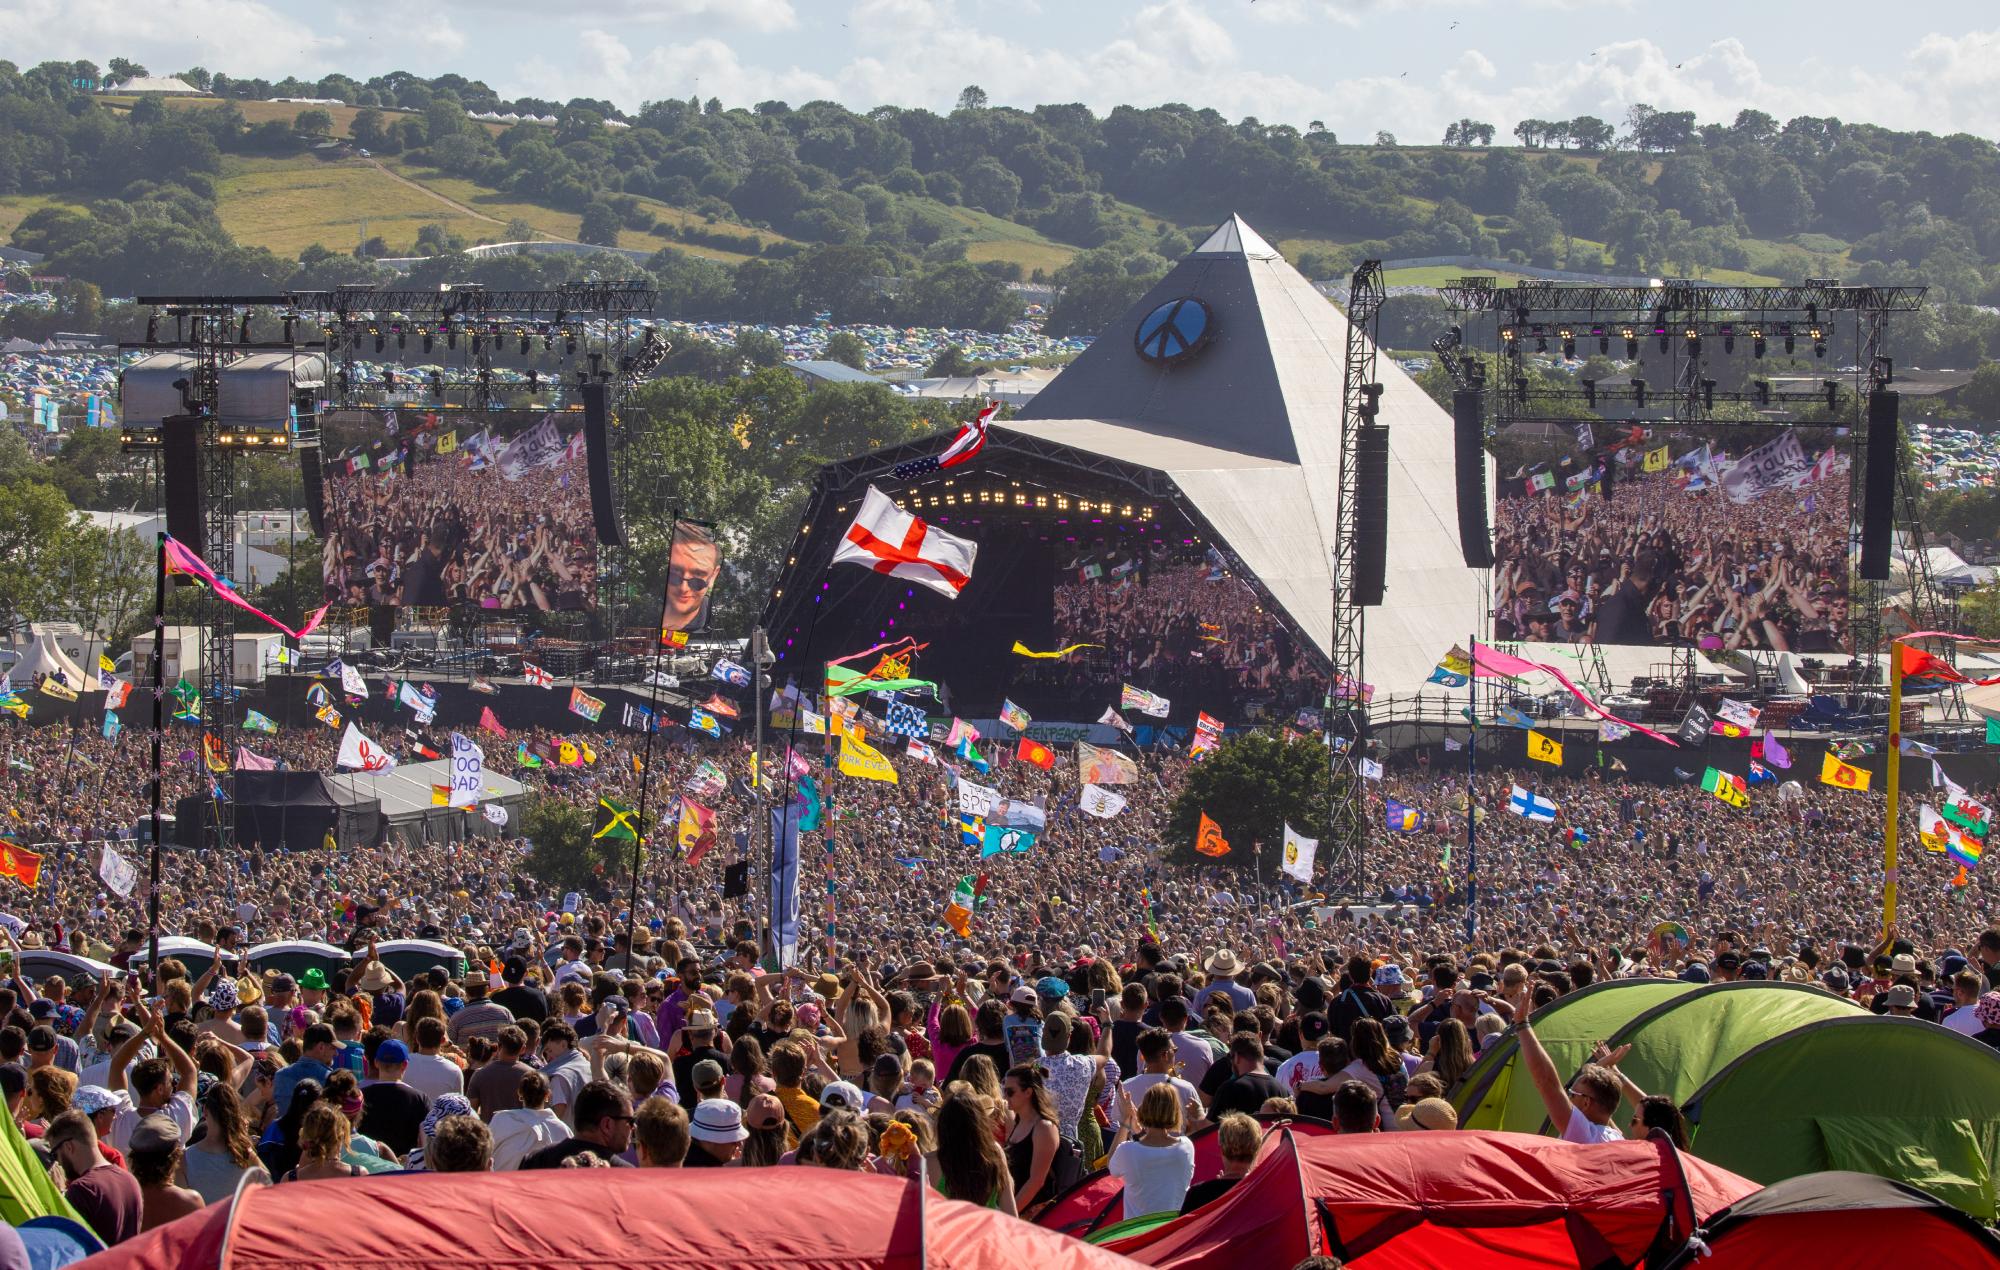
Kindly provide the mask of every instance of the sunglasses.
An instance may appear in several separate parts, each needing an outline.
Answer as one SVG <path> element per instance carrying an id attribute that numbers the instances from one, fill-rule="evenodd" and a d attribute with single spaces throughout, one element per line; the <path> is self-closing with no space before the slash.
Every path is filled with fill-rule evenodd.
<path id="1" fill-rule="evenodd" d="M 668 585 L 674 587 L 684 587 L 698 592 L 707 589 L 713 579 L 711 575 L 690 573 L 679 570 L 669 570 Z"/>

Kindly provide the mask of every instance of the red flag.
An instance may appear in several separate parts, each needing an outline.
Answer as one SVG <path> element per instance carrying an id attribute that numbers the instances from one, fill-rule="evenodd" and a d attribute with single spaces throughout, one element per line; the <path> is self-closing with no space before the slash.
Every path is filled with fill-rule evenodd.
<path id="1" fill-rule="evenodd" d="M 1901 672 L 1905 678 L 1921 678 L 1963 683 L 1967 678 L 1949 663 L 1925 651 L 1903 643 L 1900 647 L 1901 659 Z"/>
<path id="2" fill-rule="evenodd" d="M 1028 762 L 1045 770 L 1053 767 L 1055 760 L 1054 752 L 1046 746 L 1025 736 L 1020 739 L 1017 749 L 1017 759 Z"/>
<path id="3" fill-rule="evenodd" d="M 482 713 L 478 725 L 480 729 L 494 733 L 502 739 L 507 739 L 507 731 L 501 724 L 490 707 L 482 707 Z"/>
<path id="4" fill-rule="evenodd" d="M 38 885 L 42 856 L 8 841 L 0 840 L 0 877 L 12 877 L 31 889 Z"/>
<path id="5" fill-rule="evenodd" d="M 739 709 L 734 703 L 722 698 L 717 694 L 713 694 L 701 707 L 713 714 L 733 719 L 738 718 L 740 714 Z"/>

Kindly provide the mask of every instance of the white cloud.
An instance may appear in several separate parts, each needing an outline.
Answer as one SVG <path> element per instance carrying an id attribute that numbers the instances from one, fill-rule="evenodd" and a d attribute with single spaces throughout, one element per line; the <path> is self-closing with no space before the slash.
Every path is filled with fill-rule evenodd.
<path id="1" fill-rule="evenodd" d="M 155 74 L 169 74 L 199 64 L 241 77 L 281 78 L 291 74 L 316 77 L 335 68 L 331 60 L 343 43 L 259 0 L 45 0 L 0 0 L 0 31 L 6 31 L 5 56 L 23 66 L 46 60 L 92 60 L 101 65 L 114 56 L 125 56 L 146 65 Z"/>
<path id="2" fill-rule="evenodd" d="M 472 11 L 489 12 L 496 8 L 543 18 L 557 17 L 563 24 L 694 23 L 707 28 L 730 28 L 765 33 L 789 30 L 798 26 L 798 15 L 791 0 L 571 0 L 553 7 L 544 0 L 478 0 Z"/>
<path id="3" fill-rule="evenodd" d="M 773 98 L 795 102 L 836 96 L 836 84 L 821 76 L 795 67 L 781 70 L 745 64 L 728 44 L 711 37 L 636 52 L 622 37 L 594 27 L 578 33 L 559 61 L 535 57 L 519 67 L 519 78 L 531 94 L 561 100 L 577 96 L 607 98 L 631 110 L 645 101 L 694 96 L 719 98 L 735 107 Z"/>

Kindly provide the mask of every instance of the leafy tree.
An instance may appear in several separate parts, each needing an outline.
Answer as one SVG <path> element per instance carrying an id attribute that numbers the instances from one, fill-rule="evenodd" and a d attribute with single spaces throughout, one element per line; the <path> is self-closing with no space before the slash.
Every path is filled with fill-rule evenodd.
<path id="1" fill-rule="evenodd" d="M 327 110 L 315 107 L 300 111 L 295 117 L 293 126 L 295 131 L 304 134 L 316 136 L 325 136 L 333 131 L 333 121 L 331 115 Z"/>
<path id="2" fill-rule="evenodd" d="M 977 373 L 980 367 L 968 358 L 958 345 L 948 344 L 932 359 L 925 370 L 925 376 L 935 378 L 951 378 L 968 376 Z"/>
<path id="3" fill-rule="evenodd" d="M 964 196 L 967 202 L 996 216 L 1007 217 L 1012 215 L 1019 201 L 1021 190 L 1021 179 L 995 158 L 985 157 L 973 164 L 966 173 Z"/>
<path id="4" fill-rule="evenodd" d="M 536 232 L 531 222 L 524 218 L 516 217 L 508 220 L 502 232 L 503 241 L 512 242 L 532 241 L 536 236 Z"/>
<path id="5" fill-rule="evenodd" d="M 1385 130 L 1376 132 L 1374 142 L 1375 146 L 1382 148 L 1394 148 L 1398 146 L 1397 137 L 1391 132 Z"/>
<path id="6" fill-rule="evenodd" d="M 856 369 L 865 370 L 868 347 L 857 334 L 841 329 L 828 337 L 822 356 L 828 360 L 835 361 Z"/>
<path id="7" fill-rule="evenodd" d="M 746 328 L 738 331 L 735 343 L 735 349 L 740 358 L 752 368 L 772 368 L 782 365 L 786 359 L 785 351 L 782 343 L 776 336 L 764 331 Z"/>
<path id="8" fill-rule="evenodd" d="M 629 869 L 633 845 L 630 841 L 593 838 L 594 812 L 546 793 L 531 799 L 520 810 L 518 832 L 531 841 L 527 864 L 535 876 L 560 889 L 584 891 L 605 887 L 611 878 Z"/>
<path id="9" fill-rule="evenodd" d="M 22 623 L 67 613 L 75 594 L 70 588 L 85 569 L 91 551 L 87 528 L 58 488 L 45 482 L 18 480 L 0 486 L 0 630 L 16 630 Z"/>
<path id="10" fill-rule="evenodd" d="M 1957 402 L 1975 419 L 1986 421 L 2000 421 L 2000 362 L 1988 361 L 1980 365 L 1956 394 Z"/>
<path id="11" fill-rule="evenodd" d="M 967 85 L 961 92 L 957 100 L 956 109 L 966 111 L 984 110 L 988 104 L 988 96 L 985 91 L 976 85 Z"/>
<path id="12" fill-rule="evenodd" d="M 137 78 L 145 78 L 148 73 L 146 67 L 121 57 L 112 57 L 106 65 L 106 77 L 109 81 L 122 82 Z"/>
<path id="13" fill-rule="evenodd" d="M 617 247 L 620 230 L 620 219 L 617 213 L 608 203 L 597 201 L 590 204 L 584 209 L 579 230 L 579 240 L 588 244 L 610 247 Z"/>
<path id="14" fill-rule="evenodd" d="M 1290 741 L 1265 731 L 1227 736 L 1221 746 L 1192 767 L 1169 812 L 1166 831 L 1168 859 L 1180 863 L 1220 865 L 1246 871 L 1259 864 L 1266 878 L 1274 878 L 1281 862 L 1285 824 L 1306 837 L 1326 840 L 1331 822 L 1331 791 L 1328 753 L 1324 746 L 1312 740 Z M 1204 812 L 1220 826 L 1232 849 L 1226 857 L 1212 858 L 1194 852 L 1194 845 L 1200 817 Z"/>
<path id="15" fill-rule="evenodd" d="M 383 150 L 385 141 L 384 116 L 378 109 L 362 109 L 356 113 L 349 130 L 351 140 L 357 147 L 373 151 Z"/>
<path id="16" fill-rule="evenodd" d="M 1127 271 L 1113 250 L 1102 249 L 1081 253 L 1054 275 L 1058 294 L 1046 328 L 1052 335 L 1095 334 L 1110 324 L 1145 293 L 1165 270 L 1136 274 Z"/>

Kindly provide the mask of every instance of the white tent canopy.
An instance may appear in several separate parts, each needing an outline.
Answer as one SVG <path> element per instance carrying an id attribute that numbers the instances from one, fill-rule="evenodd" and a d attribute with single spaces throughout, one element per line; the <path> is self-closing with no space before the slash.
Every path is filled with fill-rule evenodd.
<path id="1" fill-rule="evenodd" d="M 433 800 L 433 786 L 449 786 L 451 769 L 450 759 L 405 764 L 380 772 L 343 772 L 326 778 L 335 787 L 364 799 L 379 800 L 383 817 L 393 824 L 439 815 L 468 815 L 484 824 L 476 809 L 439 807 Z M 527 788 L 517 780 L 490 770 L 483 774 L 481 802 L 506 805 L 521 798 Z"/>
<path id="2" fill-rule="evenodd" d="M 80 691 L 94 685 L 94 677 L 87 677 L 81 668 L 62 651 L 51 632 L 43 632 L 38 635 L 35 643 L 20 659 L 9 674 L 17 690 L 32 687 L 43 675 L 58 675 L 60 681 Z"/>

